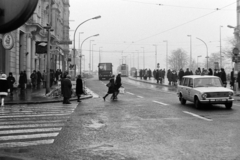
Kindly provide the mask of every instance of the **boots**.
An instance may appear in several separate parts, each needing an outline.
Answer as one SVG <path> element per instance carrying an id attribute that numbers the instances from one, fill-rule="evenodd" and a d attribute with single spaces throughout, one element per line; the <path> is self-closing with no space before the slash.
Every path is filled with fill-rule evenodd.
<path id="1" fill-rule="evenodd" d="M 79 95 L 78 98 L 77 102 L 81 102 L 80 97 Z"/>

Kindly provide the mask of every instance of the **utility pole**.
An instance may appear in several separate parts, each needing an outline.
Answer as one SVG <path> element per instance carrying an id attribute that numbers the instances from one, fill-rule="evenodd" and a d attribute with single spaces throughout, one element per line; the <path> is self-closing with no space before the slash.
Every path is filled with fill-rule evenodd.
<path id="1" fill-rule="evenodd" d="M 47 31 L 47 68 L 46 66 L 47 70 L 46 72 L 47 72 L 46 88 L 46 94 L 50 92 L 50 72 L 51 64 L 50 59 L 51 55 L 50 48 L 50 39 L 51 35 L 50 31 L 52 30 L 51 27 L 51 0 L 49 0 L 49 4 L 48 13 L 49 11 L 48 18 L 48 26 L 44 27 Z"/>

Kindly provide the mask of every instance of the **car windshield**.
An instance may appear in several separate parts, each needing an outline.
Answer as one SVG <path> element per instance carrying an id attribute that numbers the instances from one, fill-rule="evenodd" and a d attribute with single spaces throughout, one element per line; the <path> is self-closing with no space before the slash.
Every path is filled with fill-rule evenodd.
<path id="1" fill-rule="evenodd" d="M 219 78 L 196 78 L 198 79 L 194 79 L 194 88 L 199 87 L 222 87 L 222 84 Z"/>

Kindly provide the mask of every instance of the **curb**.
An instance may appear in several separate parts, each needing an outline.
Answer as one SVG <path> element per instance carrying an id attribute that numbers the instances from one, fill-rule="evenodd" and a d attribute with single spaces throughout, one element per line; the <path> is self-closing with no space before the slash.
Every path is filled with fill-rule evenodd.
<path id="1" fill-rule="evenodd" d="M 16 103 L 12 102 L 5 102 L 5 105 L 11 105 L 26 104 L 39 104 L 52 103 L 56 103 L 64 101 L 61 99 L 56 99 L 58 100 L 53 100 L 39 101 L 27 101 L 23 102 L 25 101 L 21 102 L 14 102 Z M 88 96 L 81 97 L 80 100 L 88 99 L 93 97 L 92 95 L 88 95 Z M 75 101 L 78 99 L 76 98 L 71 98 L 70 101 Z"/>

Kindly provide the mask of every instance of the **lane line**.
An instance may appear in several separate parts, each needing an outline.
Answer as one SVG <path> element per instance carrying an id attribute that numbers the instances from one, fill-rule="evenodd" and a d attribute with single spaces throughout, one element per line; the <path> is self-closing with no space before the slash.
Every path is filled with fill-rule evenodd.
<path id="1" fill-rule="evenodd" d="M 136 95 L 130 92 L 125 92 L 131 95 Z"/>
<path id="2" fill-rule="evenodd" d="M 207 121 L 212 121 L 212 119 L 209 119 L 201 116 L 187 111 L 182 111 L 185 113 L 193 116 Z"/>
<path id="3" fill-rule="evenodd" d="M 145 97 L 139 96 L 136 97 L 140 98 L 144 98 Z"/>
<path id="4" fill-rule="evenodd" d="M 24 121 L 25 120 L 19 121 L 11 121 L 7 120 L 5 121 L 0 121 L 0 125 L 9 125 L 24 124 L 37 124 L 52 123 L 59 123 L 67 120 L 67 117 L 66 119 L 56 120 L 48 120 L 50 121 L 45 120 L 33 121 L 34 120 Z"/>
<path id="5" fill-rule="evenodd" d="M 64 116 L 72 114 L 72 113 L 68 114 L 46 114 L 32 115 L 17 115 L 13 116 L 15 115 L 11 116 L 6 116 L 8 115 L 4 116 L 0 116 L 0 119 L 7 118 L 14 118 L 25 117 L 23 118 L 28 117 L 47 117 L 51 116 L 49 117 L 56 116 Z"/>
<path id="6" fill-rule="evenodd" d="M 49 139 L 47 140 L 40 140 L 36 141 L 22 142 L 14 142 L 4 143 L 0 143 L 0 148 L 5 148 L 20 147 L 34 146 L 37 145 L 52 144 L 54 141 L 54 139 Z"/>
<path id="7" fill-rule="evenodd" d="M 155 103 L 162 104 L 160 105 L 165 105 L 165 106 L 169 104 L 161 103 L 163 102 L 153 101 Z"/>

